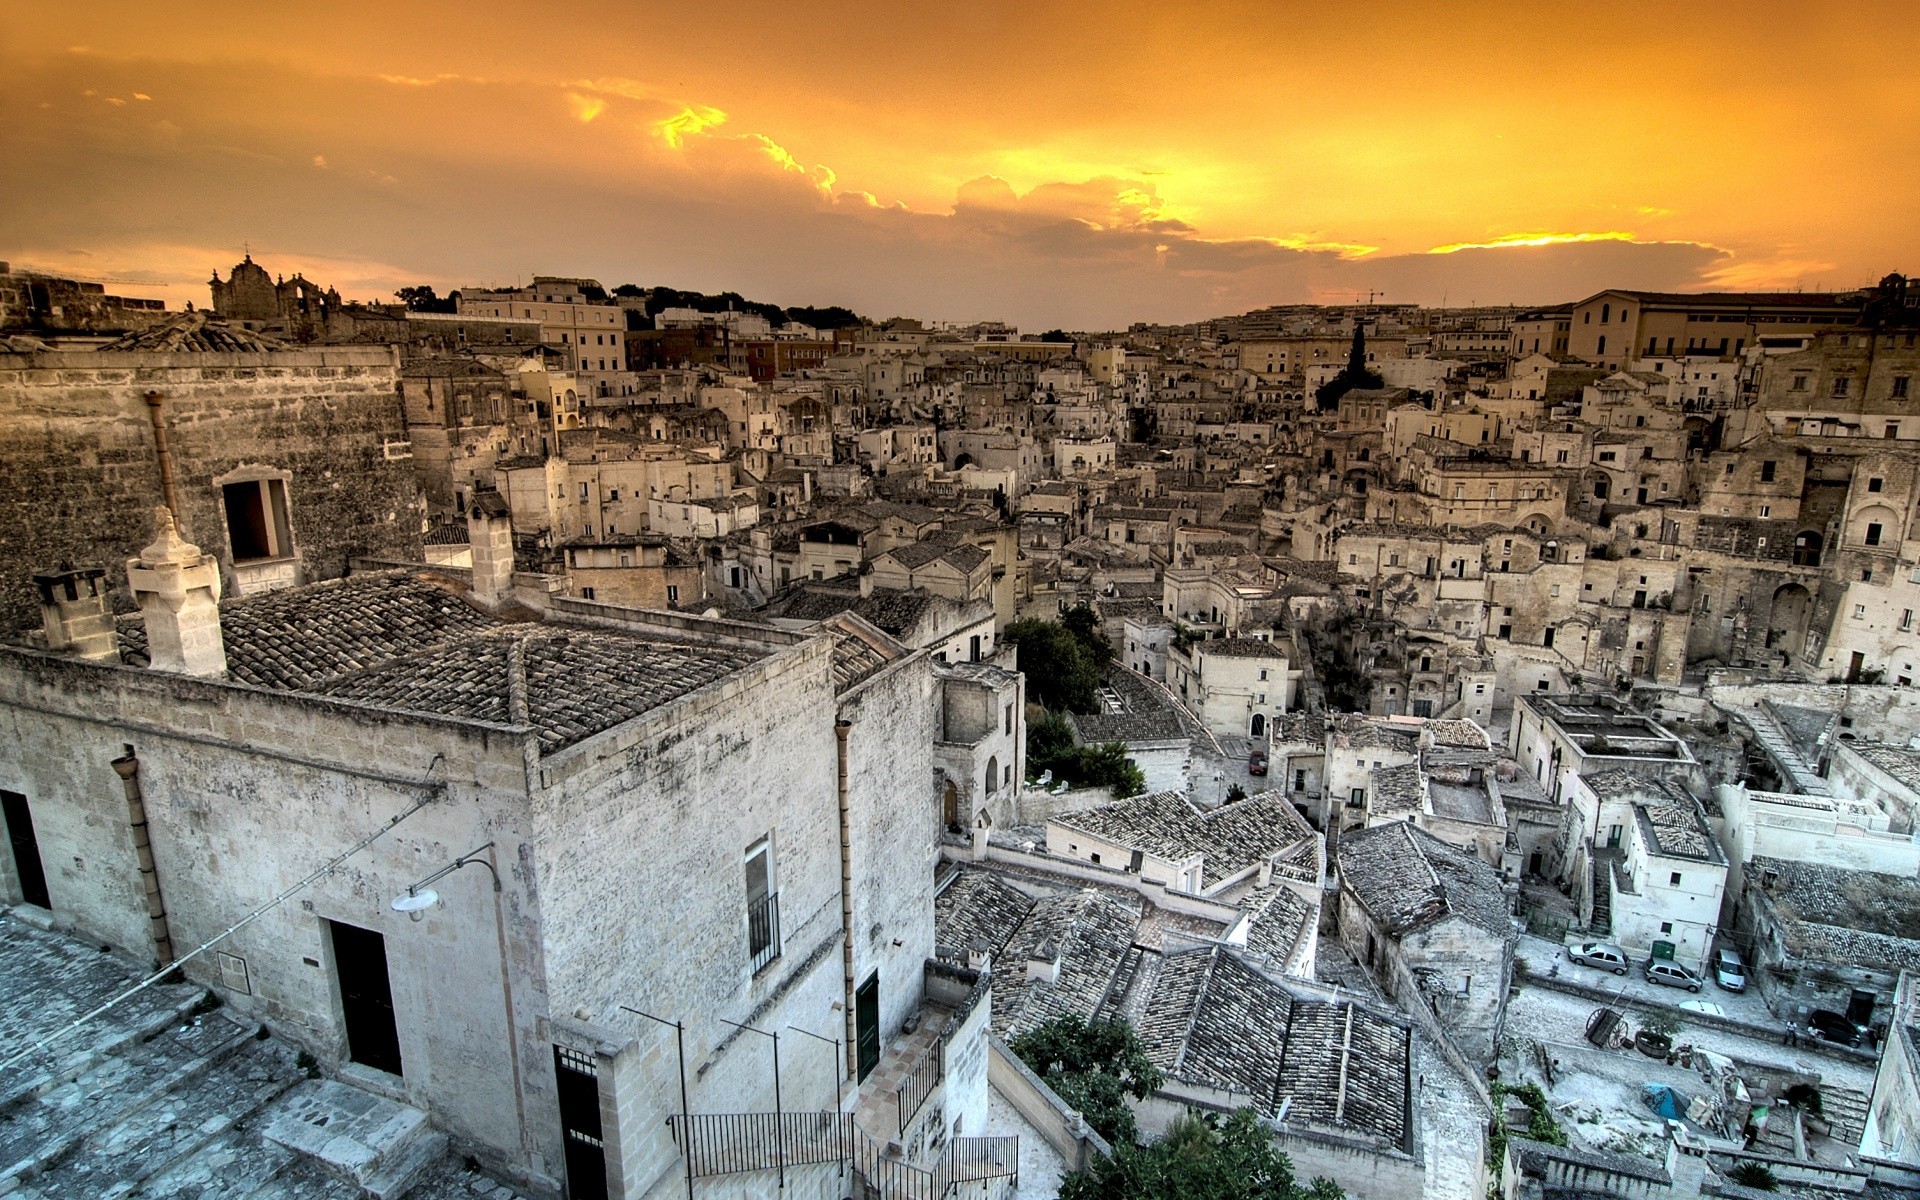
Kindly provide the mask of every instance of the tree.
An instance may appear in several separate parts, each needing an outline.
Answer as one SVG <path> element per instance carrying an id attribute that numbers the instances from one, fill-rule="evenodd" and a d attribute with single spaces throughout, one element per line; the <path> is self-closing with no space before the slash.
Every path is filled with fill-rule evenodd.
<path id="1" fill-rule="evenodd" d="M 1356 319 L 1348 362 L 1342 372 L 1316 390 L 1315 396 L 1320 408 L 1324 410 L 1334 405 L 1339 398 L 1355 388 L 1376 389 L 1384 385 L 1383 378 L 1366 366 L 1364 321 Z"/>
<path id="2" fill-rule="evenodd" d="M 1065 1101 L 1084 1116 L 1092 1128 L 1115 1147 L 1132 1144 L 1137 1139 L 1137 1126 L 1127 1098 L 1146 1099 L 1165 1079 L 1148 1056 L 1147 1049 L 1130 1024 L 1124 1021 L 1088 1023 L 1076 1014 L 1059 1016 L 1014 1039 L 1009 1047 Z"/>
<path id="3" fill-rule="evenodd" d="M 1222 1122 L 1217 1116 L 1188 1114 L 1176 1120 L 1160 1140 L 1147 1147 L 1116 1143 L 1113 1159 L 1095 1161 L 1088 1170 L 1064 1178 L 1059 1194 L 1062 1200 L 1342 1200 L 1343 1191 L 1329 1179 L 1318 1179 L 1306 1187 L 1295 1183 L 1290 1160 L 1274 1148 L 1272 1135 L 1251 1109 L 1239 1109 Z"/>
<path id="4" fill-rule="evenodd" d="M 451 297 L 443 299 L 438 296 L 434 288 L 429 285 L 414 285 L 397 289 L 393 294 L 411 311 L 421 312 L 452 313 L 456 311 L 456 304 Z"/>
<path id="5" fill-rule="evenodd" d="M 1051 711 L 1090 713 L 1097 711 L 1096 691 L 1100 682 L 1100 666 L 1085 645 L 1065 624 L 1026 617 L 1009 624 L 1002 639 L 1016 644 L 1018 669 L 1027 676 L 1028 696 Z"/>
<path id="6" fill-rule="evenodd" d="M 1060 329 L 1056 328 L 1044 332 L 1038 335 L 1038 341 L 1050 343 L 1073 343 L 1075 339 L 1071 335 Z"/>

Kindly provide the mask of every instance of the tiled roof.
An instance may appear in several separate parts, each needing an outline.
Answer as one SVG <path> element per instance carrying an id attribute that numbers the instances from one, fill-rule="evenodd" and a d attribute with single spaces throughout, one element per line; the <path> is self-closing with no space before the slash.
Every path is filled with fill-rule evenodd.
<path id="1" fill-rule="evenodd" d="M 1806 963 L 1920 970 L 1920 882 L 1914 878 L 1755 855 L 1746 870 L 1750 888 L 1757 882 L 1781 924 L 1782 939 L 1791 956 Z"/>
<path id="2" fill-rule="evenodd" d="M 577 742 L 733 673 L 763 656 L 754 650 L 708 644 L 691 644 L 578 626 L 499 620 L 478 610 L 447 588 L 404 570 L 366 574 L 222 602 L 221 615 L 230 679 L 259 687 L 356 701 L 401 710 L 503 724 L 517 724 L 509 708 L 514 675 L 525 679 L 526 720 L 546 753 Z M 144 654 L 145 633 L 136 617 L 120 625 L 123 648 Z"/>
<path id="3" fill-rule="evenodd" d="M 1239 637 L 1204 641 L 1195 644 L 1195 648 L 1203 655 L 1220 657 L 1284 659 L 1288 656 L 1281 648 L 1272 642 L 1254 638 Z"/>
<path id="4" fill-rule="evenodd" d="M 1398 936 L 1455 915 L 1503 938 L 1512 936 L 1507 898 L 1498 875 L 1475 855 L 1437 839 L 1406 821 L 1396 821 L 1343 835 L 1336 852 L 1342 883 L 1382 928 Z"/>
<path id="5" fill-rule="evenodd" d="M 936 943 L 965 955 L 977 939 L 983 939 L 990 953 L 997 956 L 1035 905 L 1034 898 L 1007 883 L 996 873 L 962 865 L 956 877 L 935 899 Z"/>
<path id="6" fill-rule="evenodd" d="M 1203 855 L 1203 887 L 1209 889 L 1264 859 L 1318 836 L 1280 792 L 1270 791 L 1203 813 L 1182 793 L 1164 790 L 1054 819 L 1055 824 L 1172 861 L 1183 861 L 1196 854 Z"/>
<path id="7" fill-rule="evenodd" d="M 1137 896 L 1086 888 L 1041 900 L 1033 906 L 995 964 L 992 1025 L 1002 1037 L 1015 1036 L 1062 1015 L 1074 1014 L 1090 1020 L 1106 997 L 1125 954 L 1131 946 L 1143 903 Z M 1060 955 L 1059 977 L 1052 982 L 1027 978 L 1027 962 L 1050 944 Z"/>
<path id="8" fill-rule="evenodd" d="M 844 693 L 906 655 L 909 650 L 884 632 L 852 613 L 841 613 L 823 622 L 834 638 L 832 665 L 837 693 Z"/>
<path id="9" fill-rule="evenodd" d="M 1375 1138 L 1399 1148 L 1406 1139 L 1410 1034 L 1406 1027 L 1349 1001 L 1336 1002 L 1297 994 L 1218 946 L 1169 954 L 1159 966 L 1137 1024 L 1154 1063 L 1174 1079 L 1241 1095 L 1264 1116 L 1275 1116 L 1285 1102 L 1288 1121 Z"/>
<path id="10" fill-rule="evenodd" d="M 210 316 L 203 310 L 181 313 L 153 326 L 130 332 L 97 348 L 102 352 L 178 351 L 221 353 L 261 353 L 294 348 L 281 341 Z"/>
<path id="11" fill-rule="evenodd" d="M 1410 763 L 1378 768 L 1371 771 L 1368 808 L 1373 814 L 1383 816 L 1398 816 L 1418 812 L 1423 807 L 1426 797 L 1426 786 L 1419 764 Z"/>
<path id="12" fill-rule="evenodd" d="M 1874 766 L 1891 775 L 1907 788 L 1920 792 L 1920 753 L 1900 747 L 1878 744 L 1853 744 L 1851 748 Z"/>

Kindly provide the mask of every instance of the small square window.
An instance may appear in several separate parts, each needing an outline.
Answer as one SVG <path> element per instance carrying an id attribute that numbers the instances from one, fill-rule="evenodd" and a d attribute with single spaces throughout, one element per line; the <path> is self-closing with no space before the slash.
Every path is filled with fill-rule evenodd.
<path id="1" fill-rule="evenodd" d="M 1682 876 L 1679 872 L 1670 873 L 1669 886 L 1679 886 L 1681 882 Z M 1670 926 L 1663 927 L 1663 932 L 1669 931 Z"/>

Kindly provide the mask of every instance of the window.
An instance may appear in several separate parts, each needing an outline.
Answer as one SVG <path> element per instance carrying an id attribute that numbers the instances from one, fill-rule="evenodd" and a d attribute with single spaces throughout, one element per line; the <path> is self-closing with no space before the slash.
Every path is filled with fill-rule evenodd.
<path id="1" fill-rule="evenodd" d="M 1792 378 L 1789 391 L 1802 392 L 1807 390 L 1808 380 L 1808 376 L 1804 374 L 1795 374 Z"/>
<path id="2" fill-rule="evenodd" d="M 1833 381 L 1831 394 L 1835 398 L 1846 398 L 1849 394 L 1851 381 L 1849 376 L 1838 376 Z"/>
<path id="3" fill-rule="evenodd" d="M 744 860 L 744 873 L 749 954 L 752 971 L 756 973 L 772 962 L 780 954 L 780 938 L 778 900 L 770 838 L 763 838 L 748 848 Z"/>
<path id="4" fill-rule="evenodd" d="M 1364 806 L 1366 798 L 1366 790 L 1363 788 L 1352 788 L 1348 803 L 1348 807 L 1358 808 Z"/>
<path id="5" fill-rule="evenodd" d="M 1883 478 L 1874 477 L 1868 479 L 1867 490 L 1872 493 L 1878 493 L 1882 491 L 1884 483 Z"/>
<path id="6" fill-rule="evenodd" d="M 1761 482 L 1771 482 L 1775 480 L 1777 463 L 1773 460 L 1762 461 L 1760 477 Z"/>
<path id="7" fill-rule="evenodd" d="M 667 585 L 667 598 L 670 605 L 679 603 L 679 590 L 677 585 Z"/>
<path id="8" fill-rule="evenodd" d="M 1597 339 L 1597 354 L 1605 355 L 1607 338 L 1603 335 Z"/>
<path id="9" fill-rule="evenodd" d="M 1013 733 L 1013 725 L 1014 707 L 1011 703 L 1005 706 L 1005 715 L 1004 730 L 1005 734 L 1010 735 Z"/>
<path id="10" fill-rule="evenodd" d="M 1669 885 L 1677 887 L 1681 884 L 1682 876 L 1680 872 L 1674 872 L 1670 874 Z M 1661 932 L 1670 932 L 1670 926 L 1664 926 Z"/>
<path id="11" fill-rule="evenodd" d="M 1883 526 L 1878 522 L 1867 524 L 1863 541 L 1866 546 L 1880 546 L 1882 537 Z"/>
<path id="12" fill-rule="evenodd" d="M 1672 933 L 1673 929 L 1673 922 L 1661 922 L 1660 931 L 1663 935 Z M 1674 877 L 1677 882 L 1678 876 Z"/>
<path id="13" fill-rule="evenodd" d="M 1770 505 L 1761 505 L 1759 514 L 1761 518 L 1766 518 L 1770 517 Z"/>
<path id="14" fill-rule="evenodd" d="M 293 553 L 288 513 L 286 480 L 276 478 L 225 484 L 222 489 L 232 559 L 236 563 L 291 557 Z"/>
<path id="15" fill-rule="evenodd" d="M 1866 606 L 1863 604 L 1855 604 L 1852 615 L 1855 620 L 1864 619 L 1866 612 Z"/>
<path id="16" fill-rule="evenodd" d="M 1892 377 L 1890 397 L 1896 399 L 1903 399 L 1909 396 L 1910 377 L 1902 375 Z"/>
<path id="17" fill-rule="evenodd" d="M 591 601 L 596 599 L 595 589 L 590 586 L 585 586 L 580 589 L 581 598 L 585 600 Z"/>

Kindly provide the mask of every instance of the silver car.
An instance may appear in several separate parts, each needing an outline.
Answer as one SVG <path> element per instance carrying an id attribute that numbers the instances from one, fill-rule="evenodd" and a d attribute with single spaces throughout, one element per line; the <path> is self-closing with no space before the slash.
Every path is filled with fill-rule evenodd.
<path id="1" fill-rule="evenodd" d="M 1663 960 L 1652 960 L 1645 965 L 1646 976 L 1649 982 L 1682 988 L 1695 993 L 1699 992 L 1702 984 L 1701 978 L 1688 969 L 1674 962 Z"/>
<path id="2" fill-rule="evenodd" d="M 1619 947 L 1606 943 L 1590 942 L 1568 947 L 1567 954 L 1571 961 L 1611 971 L 1615 974 L 1624 976 L 1628 969 L 1628 960 Z"/>
<path id="3" fill-rule="evenodd" d="M 1727 947 L 1722 947 L 1716 951 L 1711 962 L 1713 977 L 1719 987 L 1730 992 L 1743 992 L 1746 986 L 1746 967 L 1738 951 Z"/>

